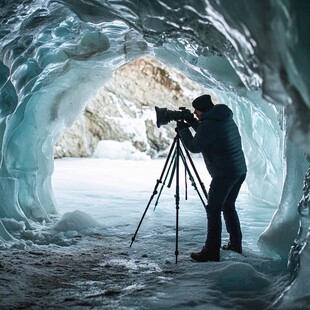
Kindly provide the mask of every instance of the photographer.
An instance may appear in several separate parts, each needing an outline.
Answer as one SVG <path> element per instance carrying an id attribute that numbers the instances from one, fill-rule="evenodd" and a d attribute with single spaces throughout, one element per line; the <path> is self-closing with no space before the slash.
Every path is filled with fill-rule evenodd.
<path id="1" fill-rule="evenodd" d="M 241 143 L 241 138 L 237 126 L 232 117 L 233 113 L 226 105 L 222 104 L 214 105 L 210 95 L 203 95 L 193 100 L 192 105 L 195 109 L 194 113 L 198 119 L 193 118 L 185 123 L 184 121 L 178 121 L 177 129 L 184 144 L 189 151 L 193 153 L 202 153 L 207 168 L 212 178 L 210 185 L 208 196 L 208 204 L 206 208 L 208 226 L 207 229 L 207 238 L 204 246 L 200 252 L 191 254 L 192 259 L 199 262 L 212 261 L 220 261 L 221 234 L 222 229 L 221 214 L 222 210 L 230 240 L 229 243 L 223 246 L 223 250 L 231 250 L 242 254 L 242 235 L 238 215 L 235 208 L 235 202 L 239 193 L 240 188 L 246 177 L 247 169 Z M 189 124 L 196 132 L 194 137 L 189 129 Z"/>

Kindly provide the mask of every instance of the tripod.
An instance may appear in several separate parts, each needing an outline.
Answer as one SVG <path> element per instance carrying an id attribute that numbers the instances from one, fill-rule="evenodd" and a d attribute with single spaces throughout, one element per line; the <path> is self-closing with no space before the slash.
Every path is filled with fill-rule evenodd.
<path id="1" fill-rule="evenodd" d="M 176 244 L 175 249 L 176 263 L 177 263 L 179 251 L 178 252 L 179 210 L 179 205 L 180 199 L 179 188 L 180 158 L 184 165 L 185 169 L 185 173 L 188 173 L 190 181 L 192 182 L 192 185 L 197 192 L 202 203 L 206 207 L 205 203 L 197 187 L 193 176 L 186 161 L 186 158 L 180 144 L 182 144 L 183 147 L 193 170 L 204 194 L 207 200 L 208 196 L 205 187 L 199 176 L 197 171 L 191 158 L 189 152 L 185 147 L 176 127 L 176 135 L 170 149 L 160 177 L 157 181 L 152 194 L 147 205 L 132 239 L 130 246 L 131 247 L 135 239 L 143 220 L 154 197 L 158 192 L 158 187 L 160 183 L 163 183 L 158 196 L 154 209 L 155 210 L 159 200 L 162 191 L 171 169 L 172 168 L 170 180 L 168 185 L 168 189 L 172 182 L 174 175 L 176 175 L 175 203 L 176 205 Z"/>

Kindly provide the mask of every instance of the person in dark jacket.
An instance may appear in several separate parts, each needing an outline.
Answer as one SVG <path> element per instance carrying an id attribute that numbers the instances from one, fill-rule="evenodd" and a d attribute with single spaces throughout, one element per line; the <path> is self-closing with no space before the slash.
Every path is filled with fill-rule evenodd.
<path id="1" fill-rule="evenodd" d="M 214 105 L 210 95 L 203 95 L 193 100 L 192 105 L 195 109 L 194 113 L 198 119 L 195 118 L 187 123 L 178 120 L 177 128 L 181 138 L 186 148 L 193 153 L 202 153 L 207 169 L 212 178 L 208 194 L 208 203 L 206 207 L 207 219 L 207 238 L 204 246 L 200 252 L 191 254 L 192 259 L 200 262 L 220 260 L 221 237 L 222 228 L 221 215 L 222 210 L 230 240 L 229 243 L 223 246 L 223 250 L 232 250 L 242 254 L 242 234 L 239 219 L 235 207 L 235 202 L 239 193 L 240 188 L 246 177 L 247 169 L 238 128 L 233 119 L 233 112 L 226 105 L 222 104 Z M 196 132 L 194 137 L 189 129 L 190 124 Z"/>

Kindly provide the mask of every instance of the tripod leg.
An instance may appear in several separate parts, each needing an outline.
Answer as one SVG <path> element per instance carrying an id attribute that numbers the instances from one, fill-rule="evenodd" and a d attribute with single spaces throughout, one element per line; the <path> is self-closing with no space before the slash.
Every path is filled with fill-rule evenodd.
<path id="1" fill-rule="evenodd" d="M 174 163 L 176 154 L 176 149 L 173 155 L 172 159 L 169 166 L 165 177 L 162 183 L 162 185 L 159 191 L 159 193 L 155 203 L 154 210 L 155 212 L 156 207 L 158 204 L 159 199 L 161 195 L 162 191 L 164 187 L 170 171 L 173 163 Z M 172 171 L 172 176 L 174 172 L 175 171 Z"/>
<path id="2" fill-rule="evenodd" d="M 137 228 L 135 232 L 133 237 L 132 237 L 130 246 L 130 248 L 135 240 L 137 234 L 145 216 L 150 205 L 154 197 L 157 193 L 157 189 L 159 185 L 162 181 L 162 179 L 165 173 L 165 171 L 167 167 L 174 148 L 177 142 L 177 135 L 174 139 L 173 144 L 172 144 L 163 169 L 160 177 L 157 181 L 153 192 L 151 196 L 143 214 L 141 218 Z"/>
<path id="3" fill-rule="evenodd" d="M 175 174 L 176 168 L 176 161 L 175 159 L 171 174 L 170 179 L 168 183 L 167 188 L 170 188 L 173 181 L 173 178 Z"/>
<path id="4" fill-rule="evenodd" d="M 177 132 L 176 155 L 175 165 L 176 167 L 176 191 L 175 195 L 176 211 L 176 241 L 175 252 L 176 264 L 178 261 L 178 253 L 179 255 L 178 246 L 178 236 L 179 230 L 178 232 L 179 224 L 179 206 L 180 196 L 179 191 L 180 193 L 179 186 L 179 168 L 180 148 L 180 140 L 179 135 Z"/>
<path id="5" fill-rule="evenodd" d="M 206 205 L 197 187 L 193 176 L 187 164 L 185 156 L 181 148 L 180 152 L 181 154 L 181 158 L 183 162 L 185 169 L 185 171 L 187 171 L 190 180 L 192 185 L 198 194 L 199 197 L 204 207 L 206 207 Z"/>
<path id="6" fill-rule="evenodd" d="M 189 160 L 195 174 L 203 192 L 207 200 L 208 200 L 208 195 L 204 185 L 203 182 L 202 182 L 200 177 L 192 160 L 189 152 L 184 145 L 182 140 L 181 140 L 183 147 Z"/>

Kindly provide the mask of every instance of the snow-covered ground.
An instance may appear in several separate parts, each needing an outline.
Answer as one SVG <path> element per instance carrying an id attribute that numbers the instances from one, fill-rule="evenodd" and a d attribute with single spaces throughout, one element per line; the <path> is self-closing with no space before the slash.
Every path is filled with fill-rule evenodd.
<path id="1" fill-rule="evenodd" d="M 138 161 L 134 160 L 115 160 L 100 158 L 91 159 L 64 159 L 55 161 L 55 172 L 53 178 L 53 186 L 60 213 L 71 212 L 75 210 L 80 210 L 92 216 L 106 228 L 114 230 L 121 226 L 123 232 L 128 232 L 129 241 L 131 238 L 130 234 L 134 233 L 163 170 L 166 159 Z M 180 192 L 179 227 L 181 235 L 180 240 L 180 247 L 182 247 L 182 239 L 197 240 L 198 249 L 203 243 L 205 238 L 206 224 L 206 218 L 203 204 L 191 183 L 187 178 L 187 200 L 185 200 L 186 187 L 185 182 L 184 165 L 180 161 Z M 251 199 L 245 183 L 238 198 L 238 208 L 244 235 L 244 246 L 254 251 L 258 251 L 256 244 L 258 237 L 267 226 L 275 209 L 269 206 L 260 205 Z M 176 216 L 175 201 L 175 177 L 169 189 L 168 187 L 169 177 L 159 197 L 159 201 L 154 213 L 154 203 L 159 195 L 155 196 L 139 231 L 137 239 L 143 239 L 145 234 L 153 233 L 157 234 L 165 231 L 165 235 L 174 233 Z M 193 158 L 194 164 L 207 190 L 211 179 L 201 158 Z M 201 194 L 203 194 L 198 182 L 195 178 L 196 186 Z M 224 229 L 222 237 L 227 237 Z M 191 167 L 190 163 L 187 161 L 188 166 Z M 160 184 L 158 190 L 162 189 Z"/>
<path id="2" fill-rule="evenodd" d="M 238 201 L 238 209 L 243 231 L 244 249 L 243 255 L 228 251 L 221 251 L 221 263 L 195 263 L 189 259 L 190 252 L 200 250 L 205 240 L 206 218 L 203 205 L 191 182 L 187 180 L 188 199 L 185 201 L 185 178 L 181 161 L 178 255 L 178 264 L 175 263 L 176 232 L 175 179 L 167 189 L 168 180 L 160 196 L 159 203 L 154 211 L 155 196 L 131 247 L 131 240 L 164 167 L 165 159 L 151 160 L 117 160 L 101 158 L 89 158 L 87 159 L 60 159 L 55 161 L 55 171 L 53 177 L 53 186 L 59 211 L 62 215 L 66 213 L 62 221 L 55 226 L 59 238 L 63 238 L 64 244 L 33 245 L 24 249 L 12 249 L 3 251 L 0 258 L 1 286 L 1 305 L 7 308 L 36 308 L 119 309 L 266 309 L 279 295 L 287 280 L 286 262 L 265 257 L 260 252 L 256 245 L 257 238 L 267 226 L 274 211 L 270 206 L 260 205 L 252 200 L 245 185 L 241 191 Z M 208 190 L 210 180 L 203 162 L 200 158 L 194 158 L 194 163 L 204 184 Z M 227 235 L 223 224 L 223 242 L 227 242 Z M 196 185 L 201 193 L 200 185 L 196 180 Z"/>

